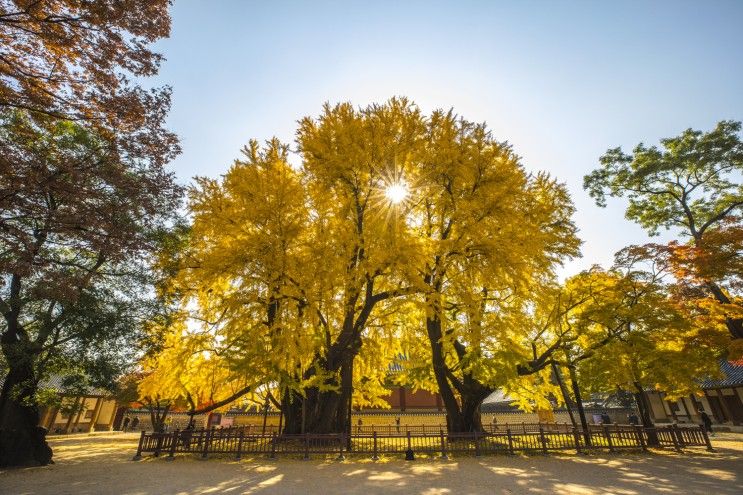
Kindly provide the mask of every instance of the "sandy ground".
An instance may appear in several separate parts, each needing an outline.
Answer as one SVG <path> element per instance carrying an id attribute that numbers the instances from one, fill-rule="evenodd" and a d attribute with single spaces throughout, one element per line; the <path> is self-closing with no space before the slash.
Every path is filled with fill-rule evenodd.
<path id="1" fill-rule="evenodd" d="M 460 458 L 454 460 L 422 459 L 409 463 L 397 457 L 376 462 L 360 458 L 343 461 L 316 459 L 307 461 L 288 459 L 270 460 L 259 458 L 236 461 L 226 458 L 201 461 L 191 457 L 178 457 L 173 461 L 149 458 L 136 462 L 130 460 L 136 448 L 136 434 L 107 434 L 94 436 L 76 435 L 52 439 L 56 465 L 0 471 L 0 495 L 80 494 L 117 494 L 140 495 L 194 494 L 382 494 L 397 493 L 430 495 L 447 494 L 620 494 L 624 495 L 702 493 L 709 495 L 743 494 L 743 434 L 721 434 L 712 440 L 717 452 L 708 453 L 703 450 L 690 450 L 682 454 L 666 452 L 650 454 L 612 454 Z"/>

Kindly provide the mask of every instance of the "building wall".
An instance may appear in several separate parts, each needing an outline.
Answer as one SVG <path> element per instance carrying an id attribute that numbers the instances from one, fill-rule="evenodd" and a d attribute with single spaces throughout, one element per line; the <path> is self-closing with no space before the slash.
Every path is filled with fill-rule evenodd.
<path id="1" fill-rule="evenodd" d="M 670 411 L 667 412 L 667 406 L 664 402 L 660 393 L 654 392 L 649 392 L 647 395 L 650 403 L 652 416 L 657 420 L 666 421 L 670 416 Z"/>
<path id="2" fill-rule="evenodd" d="M 63 399 L 64 405 L 69 405 L 82 402 L 82 409 L 70 416 L 55 409 L 52 410 L 46 409 L 41 412 L 41 425 L 48 429 L 49 434 L 89 432 L 93 418 L 98 397 L 92 397 L 76 398 L 68 397 Z M 116 409 L 116 404 L 113 399 L 101 398 L 100 410 L 93 431 L 104 431 L 110 428 Z"/>
<path id="3" fill-rule="evenodd" d="M 702 408 L 716 424 L 722 424 L 739 425 L 743 424 L 743 387 L 726 388 L 706 390 L 703 396 L 694 398 L 698 403 L 696 409 L 690 397 L 685 397 L 674 402 L 673 412 L 663 393 L 653 392 L 648 393 L 651 405 L 653 418 L 655 422 L 701 423 L 701 418 L 697 411 Z"/>
<path id="4" fill-rule="evenodd" d="M 411 389 L 404 387 L 395 387 L 392 391 L 391 395 L 386 399 L 392 409 L 399 411 L 422 409 L 431 409 L 440 411 L 444 408 L 439 394 L 430 392 L 423 390 L 412 391 Z"/>

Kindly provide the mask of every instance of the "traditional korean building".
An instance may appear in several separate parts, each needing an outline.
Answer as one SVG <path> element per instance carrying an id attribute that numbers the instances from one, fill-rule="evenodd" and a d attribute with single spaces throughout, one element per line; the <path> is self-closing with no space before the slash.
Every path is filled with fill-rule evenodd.
<path id="1" fill-rule="evenodd" d="M 390 413 L 418 411 L 425 412 L 438 412 L 443 411 L 443 402 L 439 392 L 431 392 L 424 390 L 414 390 L 408 387 L 393 384 L 392 378 L 397 374 L 403 371 L 405 364 L 409 359 L 403 354 L 399 354 L 394 362 L 389 365 L 388 370 L 388 377 L 389 381 L 387 386 L 391 393 L 390 396 L 385 399 L 391 408 L 382 410 Z"/>
<path id="2" fill-rule="evenodd" d="M 57 390 L 61 397 L 61 404 L 76 412 L 68 414 L 62 412 L 60 406 L 55 407 L 43 408 L 40 413 L 40 425 L 47 429 L 49 434 L 58 434 L 101 431 L 111 431 L 114 427 L 118 412 L 120 417 L 125 408 L 119 408 L 116 402 L 107 391 L 94 388 L 88 389 L 84 395 L 72 395 L 64 394 L 63 377 L 59 376 L 53 376 L 42 384 L 43 388 Z"/>
<path id="3" fill-rule="evenodd" d="M 704 395 L 700 397 L 694 396 L 684 397 L 676 401 L 667 400 L 664 393 L 655 391 L 648 393 L 654 418 L 658 422 L 701 423 L 700 411 L 704 410 L 716 424 L 735 430 L 743 430 L 743 360 L 736 361 L 722 361 L 720 367 L 724 378 L 703 380 L 700 384 Z"/>
<path id="4" fill-rule="evenodd" d="M 421 410 L 428 411 L 443 411 L 443 405 L 442 399 L 439 393 L 434 393 L 424 390 L 418 390 L 414 391 L 408 387 L 396 386 L 391 389 L 391 394 L 386 400 L 390 406 L 390 411 L 394 411 L 401 412 Z"/>

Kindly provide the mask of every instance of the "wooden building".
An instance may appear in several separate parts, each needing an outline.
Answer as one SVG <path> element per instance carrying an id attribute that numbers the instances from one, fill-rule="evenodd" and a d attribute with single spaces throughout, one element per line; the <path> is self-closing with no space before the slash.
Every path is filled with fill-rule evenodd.
<path id="1" fill-rule="evenodd" d="M 49 434 L 59 434 L 102 431 L 109 431 L 114 428 L 114 424 L 119 408 L 116 402 L 107 391 L 92 388 L 83 395 L 70 395 L 64 393 L 63 378 L 59 376 L 54 376 L 42 383 L 42 387 L 59 391 L 61 402 L 60 406 L 43 408 L 40 412 L 40 425 L 47 429 Z M 71 414 L 63 413 L 61 409 L 70 409 L 75 411 Z"/>
<path id="2" fill-rule="evenodd" d="M 434 393 L 424 390 L 418 390 L 414 391 L 409 388 L 401 386 L 396 386 L 391 389 L 391 395 L 386 399 L 390 406 L 391 411 L 405 412 L 408 411 L 443 411 L 443 406 L 442 398 L 439 393 Z"/>
<path id="3" fill-rule="evenodd" d="M 694 396 L 684 397 L 676 401 L 667 400 L 664 393 L 655 391 L 648 393 L 653 415 L 656 422 L 701 423 L 700 411 L 704 410 L 717 425 L 723 425 L 735 430 L 743 429 L 743 384 L 743 360 L 737 361 L 722 361 L 720 367 L 724 378 L 718 379 L 710 379 L 701 381 L 702 396 Z"/>

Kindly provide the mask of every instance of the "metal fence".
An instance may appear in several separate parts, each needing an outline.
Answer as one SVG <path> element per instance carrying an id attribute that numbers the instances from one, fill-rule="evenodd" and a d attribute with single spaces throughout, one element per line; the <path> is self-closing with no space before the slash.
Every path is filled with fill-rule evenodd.
<path id="1" fill-rule="evenodd" d="M 426 432 L 437 431 L 442 428 L 446 429 L 446 412 L 411 410 L 403 412 L 391 410 L 387 411 L 353 411 L 351 423 L 355 433 L 360 419 L 363 431 L 396 432 L 398 418 L 403 432 L 409 430 L 414 432 L 417 427 L 425 427 Z M 537 424 L 540 420 L 539 414 L 516 411 L 481 412 L 481 422 L 484 428 L 489 428 L 494 426 L 522 424 Z M 246 412 L 230 411 L 223 414 L 223 418 L 231 418 L 234 426 L 251 426 L 253 431 L 263 430 L 264 418 L 263 412 Z M 585 412 L 589 422 L 600 423 L 594 418 L 601 414 L 607 414 L 613 423 L 621 424 L 628 421 L 628 414 L 637 412 L 630 409 L 618 408 L 586 408 Z M 127 429 L 135 431 L 151 430 L 152 426 L 149 411 L 132 409 L 125 414 L 130 418 Z M 185 429 L 191 417 L 185 412 L 169 412 L 167 416 L 168 430 Z M 266 433 L 278 431 L 281 413 L 274 411 L 270 411 L 265 415 Z M 570 421 L 567 411 L 562 409 L 556 409 L 552 420 L 561 423 Z M 194 416 L 196 427 L 207 427 L 208 414 Z M 138 418 L 136 427 L 131 426 L 134 418 Z"/>
<path id="2" fill-rule="evenodd" d="M 280 455 L 298 455 L 308 458 L 312 454 L 335 455 L 341 458 L 350 454 L 368 455 L 375 459 L 382 455 L 404 454 L 411 460 L 417 452 L 432 455 L 440 454 L 444 459 L 451 453 L 473 454 L 477 456 L 487 454 L 546 453 L 573 449 L 579 453 L 600 448 L 612 452 L 622 450 L 646 450 L 650 447 L 672 448 L 679 451 L 687 447 L 704 447 L 712 451 L 712 446 L 704 427 L 670 425 L 651 428 L 628 425 L 592 425 L 585 431 L 563 424 L 523 424 L 517 425 L 502 425 L 491 431 L 464 433 L 450 433 L 440 430 L 408 427 L 405 432 L 371 431 L 334 434 L 279 434 L 275 431 L 266 434 L 244 427 L 175 430 L 171 432 L 161 433 L 142 431 L 134 460 L 149 452 L 155 456 L 167 455 L 170 459 L 179 453 L 196 454 L 204 458 L 211 454 L 230 454 L 239 459 L 244 455 L 264 455 L 274 459 Z"/>

